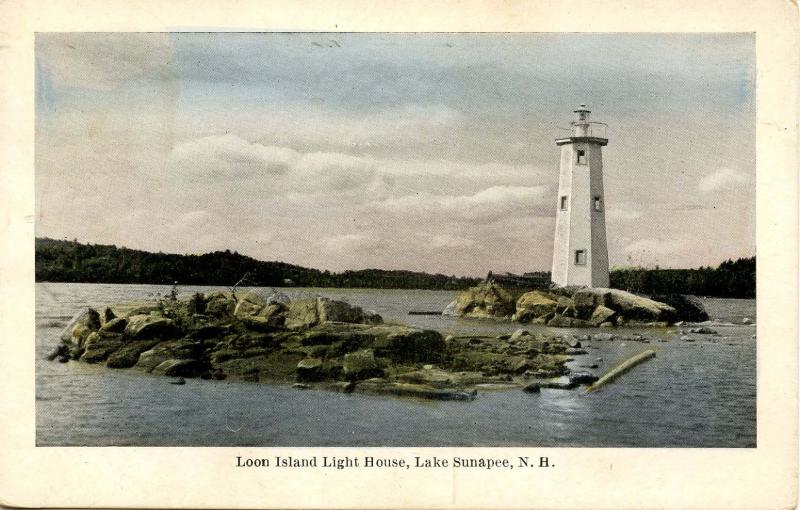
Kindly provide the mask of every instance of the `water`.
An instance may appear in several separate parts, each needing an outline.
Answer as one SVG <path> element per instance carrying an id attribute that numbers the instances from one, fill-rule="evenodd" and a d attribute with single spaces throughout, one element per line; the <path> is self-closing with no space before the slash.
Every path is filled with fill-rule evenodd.
<path id="1" fill-rule="evenodd" d="M 284 386 L 243 382 L 188 380 L 185 386 L 171 385 L 166 378 L 74 362 L 63 364 L 44 360 L 68 320 L 83 307 L 163 295 L 170 290 L 165 286 L 37 283 L 36 288 L 36 389 L 37 445 L 148 446 L 562 446 L 603 447 L 754 447 L 756 443 L 756 353 L 755 326 L 734 325 L 746 317 L 755 318 L 755 300 L 705 299 L 705 304 L 720 335 L 697 335 L 694 343 L 678 341 L 678 328 L 602 330 L 628 335 L 639 332 L 652 339 L 652 343 L 589 341 L 588 356 L 577 356 L 572 365 L 598 363 L 598 375 L 630 355 L 651 347 L 659 354 L 596 393 L 545 389 L 533 396 L 518 390 L 482 391 L 473 402 L 437 402 L 359 394 L 341 394 L 317 390 L 301 391 Z M 282 289 L 289 295 L 319 294 L 346 301 L 378 312 L 385 318 L 450 333 L 509 333 L 520 326 L 510 322 L 464 320 L 434 316 L 408 316 L 408 310 L 441 310 L 453 299 L 455 292 L 358 289 Z M 212 287 L 183 287 L 180 292 L 208 291 Z M 596 331 L 554 329 L 559 334 Z M 546 331 L 548 327 L 526 327 L 533 332 Z"/>

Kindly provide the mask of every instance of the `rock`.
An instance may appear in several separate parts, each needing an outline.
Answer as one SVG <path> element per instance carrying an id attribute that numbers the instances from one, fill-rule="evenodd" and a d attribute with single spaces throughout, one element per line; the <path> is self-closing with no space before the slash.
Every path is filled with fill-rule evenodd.
<path id="1" fill-rule="evenodd" d="M 237 296 L 237 301 L 233 313 L 234 317 L 241 319 L 248 318 L 258 314 L 267 306 L 266 300 L 254 292 L 250 291 L 245 293 L 240 296 Z"/>
<path id="2" fill-rule="evenodd" d="M 686 325 L 687 323 L 684 321 L 679 321 L 675 323 L 674 326 L 678 327 L 682 327 Z"/>
<path id="3" fill-rule="evenodd" d="M 539 384 L 537 383 L 530 383 L 523 387 L 523 391 L 527 393 L 540 393 L 541 388 Z"/>
<path id="4" fill-rule="evenodd" d="M 753 320 L 749 318 L 746 317 L 742 319 L 742 324 L 745 325 L 751 325 L 753 324 Z"/>
<path id="5" fill-rule="evenodd" d="M 515 311 L 516 305 L 510 293 L 498 284 L 487 282 L 483 282 L 477 286 L 463 291 L 458 294 L 455 301 L 456 305 L 455 310 L 456 315 L 461 317 L 482 318 L 497 318 L 510 317 Z"/>
<path id="6" fill-rule="evenodd" d="M 615 319 L 615 311 L 602 305 L 600 305 L 595 308 L 589 320 L 590 323 L 595 326 L 600 326 L 604 323 L 608 322 L 610 326 L 612 321 Z"/>
<path id="7" fill-rule="evenodd" d="M 523 373 L 531 367 L 530 361 L 526 359 L 521 359 L 513 364 L 512 373 L 519 374 Z"/>
<path id="8" fill-rule="evenodd" d="M 576 388 L 578 384 L 570 380 L 568 376 L 558 377 L 559 378 L 543 379 L 535 382 L 542 388 L 553 389 L 559 389 L 568 390 Z"/>
<path id="9" fill-rule="evenodd" d="M 80 358 L 83 361 L 89 363 L 97 363 L 106 360 L 111 354 L 119 349 L 124 344 L 124 340 L 121 334 L 101 332 L 97 331 L 89 334 L 84 343 L 84 351 Z"/>
<path id="10" fill-rule="evenodd" d="M 132 367 L 137 363 L 142 352 L 146 351 L 153 347 L 157 342 L 157 340 L 146 340 L 142 341 L 134 341 L 124 345 L 106 359 L 106 366 L 110 368 L 128 368 Z"/>
<path id="11" fill-rule="evenodd" d="M 598 380 L 598 376 L 595 375 L 589 372 L 580 371 L 569 374 L 569 378 L 570 382 L 576 385 L 591 384 Z"/>
<path id="12" fill-rule="evenodd" d="M 750 337 L 753 339 L 756 339 L 756 334 L 754 334 Z"/>
<path id="13" fill-rule="evenodd" d="M 612 341 L 616 339 L 616 335 L 609 333 L 599 333 L 592 336 L 592 339 L 596 341 Z"/>
<path id="14" fill-rule="evenodd" d="M 200 361 L 193 359 L 170 359 L 164 361 L 155 367 L 151 372 L 155 375 L 163 375 L 177 377 L 197 377 L 205 371 L 205 367 Z"/>
<path id="15" fill-rule="evenodd" d="M 587 354 L 587 351 L 583 349 L 575 348 L 568 348 L 564 353 L 564 354 L 569 355 L 582 355 Z"/>
<path id="16" fill-rule="evenodd" d="M 524 294 L 517 300 L 516 307 L 515 320 L 522 322 L 527 322 L 533 319 L 550 315 L 555 314 L 557 306 L 557 302 L 547 295 L 539 291 L 533 291 Z"/>
<path id="17" fill-rule="evenodd" d="M 179 377 L 174 380 L 170 381 L 170 384 L 177 385 L 185 385 L 186 383 L 185 379 L 183 377 Z"/>
<path id="18" fill-rule="evenodd" d="M 616 326 L 620 326 L 620 327 L 625 325 L 625 321 L 624 317 L 620 316 L 618 316 L 615 322 Z"/>
<path id="19" fill-rule="evenodd" d="M 689 330 L 690 333 L 701 334 L 718 334 L 717 331 L 707 327 L 702 327 L 698 328 L 693 328 Z"/>
<path id="20" fill-rule="evenodd" d="M 590 364 L 588 365 L 580 365 L 581 368 L 597 369 L 600 366 L 596 364 Z"/>
<path id="21" fill-rule="evenodd" d="M 615 327 L 613 323 L 611 322 L 604 322 L 600 324 L 599 327 L 604 328 L 610 328 Z"/>
<path id="22" fill-rule="evenodd" d="M 659 302 L 618 289 L 598 288 L 584 288 L 575 292 L 573 298 L 579 318 L 589 318 L 599 305 L 613 310 L 627 320 L 652 321 L 665 321 L 670 322 L 676 319 L 676 309 L 666 304 Z"/>
<path id="23" fill-rule="evenodd" d="M 376 356 L 389 358 L 394 362 L 438 363 L 442 359 L 446 345 L 442 336 L 439 332 L 431 330 L 424 330 L 403 326 L 378 325 L 365 330 L 364 334 L 374 338 L 371 345 Z"/>
<path id="24" fill-rule="evenodd" d="M 233 316 L 237 303 L 230 292 L 220 292 L 206 296 L 205 313 L 213 317 L 224 320 L 230 319 Z"/>
<path id="25" fill-rule="evenodd" d="M 368 349 L 345 354 L 343 361 L 343 370 L 345 377 L 351 380 L 367 379 L 373 377 L 379 377 L 383 375 L 383 370 L 379 367 L 373 351 Z"/>
<path id="26" fill-rule="evenodd" d="M 292 300 L 288 305 L 286 312 L 285 327 L 289 329 L 298 329 L 309 328 L 319 323 L 319 317 L 316 299 Z"/>
<path id="27" fill-rule="evenodd" d="M 444 316 L 450 316 L 452 317 L 456 316 L 456 299 L 448 304 L 442 312 L 443 317 Z"/>
<path id="28" fill-rule="evenodd" d="M 574 336 L 568 335 L 563 337 L 562 336 L 562 341 L 568 346 L 574 348 L 580 348 L 582 345 L 579 339 Z"/>
<path id="29" fill-rule="evenodd" d="M 301 389 L 306 390 L 304 389 L 309 389 L 312 387 L 308 384 L 300 383 L 295 383 L 291 386 L 296 389 Z"/>
<path id="30" fill-rule="evenodd" d="M 318 358 L 306 358 L 297 363 L 296 368 L 296 377 L 298 381 L 318 381 L 322 379 L 322 371 L 323 361 Z"/>
<path id="31" fill-rule="evenodd" d="M 429 385 L 435 387 L 444 387 L 452 384 L 453 380 L 454 374 L 443 370 L 419 370 L 398 374 L 398 380 L 402 382 L 408 383 Z"/>
<path id="32" fill-rule="evenodd" d="M 325 298 L 318 298 L 317 303 L 318 310 L 317 313 L 319 322 L 334 322 L 357 323 L 365 323 L 365 315 L 362 309 L 351 305 L 343 301 L 332 300 Z"/>
<path id="33" fill-rule="evenodd" d="M 61 342 L 82 348 L 86 339 L 92 331 L 97 331 L 101 325 L 100 316 L 98 312 L 91 308 L 87 308 L 74 316 L 62 332 L 60 336 Z"/>
<path id="34" fill-rule="evenodd" d="M 681 340 L 685 342 L 695 342 L 695 339 L 691 337 L 687 336 L 681 336 L 680 339 Z"/>
<path id="35" fill-rule="evenodd" d="M 558 314 L 562 314 L 566 309 L 570 308 L 574 309 L 575 304 L 571 298 L 564 296 L 558 296 L 555 312 Z"/>
<path id="36" fill-rule="evenodd" d="M 180 334 L 180 330 L 175 326 L 174 322 L 170 319 L 153 315 L 135 315 L 130 317 L 124 331 L 127 336 L 138 339 L 161 338 L 172 338 Z"/>
<path id="37" fill-rule="evenodd" d="M 115 319 L 117 317 L 116 316 L 110 307 L 106 307 L 103 312 L 102 319 L 103 324 L 105 324 Z"/>
<path id="38" fill-rule="evenodd" d="M 188 339 L 179 339 L 160 342 L 150 349 L 141 353 L 134 367 L 151 373 L 160 363 L 172 359 L 196 359 L 201 356 L 203 348 L 201 343 Z"/>
<path id="39" fill-rule="evenodd" d="M 676 317 L 684 321 L 696 322 L 707 321 L 709 317 L 701 299 L 693 295 L 673 294 L 658 294 L 650 297 L 655 301 L 664 303 L 670 306 L 676 310 Z"/>
<path id="40" fill-rule="evenodd" d="M 511 342 L 515 342 L 526 336 L 530 336 L 530 334 L 527 330 L 521 329 L 516 329 L 508 339 Z"/>
<path id="41" fill-rule="evenodd" d="M 341 393 L 350 393 L 354 391 L 355 387 L 355 383 L 351 381 L 338 381 L 333 383 L 328 387 L 332 390 Z"/>
<path id="42" fill-rule="evenodd" d="M 116 332 L 123 332 L 125 329 L 128 323 L 127 319 L 123 318 L 116 318 L 116 317 L 109 320 L 101 327 L 101 331 Z"/>

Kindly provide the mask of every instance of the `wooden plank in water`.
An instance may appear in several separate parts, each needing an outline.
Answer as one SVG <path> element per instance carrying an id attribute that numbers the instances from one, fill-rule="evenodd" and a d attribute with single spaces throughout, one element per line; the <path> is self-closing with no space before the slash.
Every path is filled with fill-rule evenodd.
<path id="1" fill-rule="evenodd" d="M 615 367 L 587 388 L 587 392 L 594 391 L 611 382 L 637 365 L 656 356 L 656 352 L 652 350 L 647 350 L 629 358 Z"/>

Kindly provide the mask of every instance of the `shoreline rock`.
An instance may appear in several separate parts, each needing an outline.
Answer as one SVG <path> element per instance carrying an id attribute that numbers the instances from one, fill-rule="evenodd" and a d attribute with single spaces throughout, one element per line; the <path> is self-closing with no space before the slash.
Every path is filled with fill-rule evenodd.
<path id="1" fill-rule="evenodd" d="M 569 354 L 582 354 L 576 339 L 518 331 L 510 335 L 445 337 L 438 332 L 383 321 L 382 317 L 342 302 L 323 298 L 280 300 L 250 292 L 239 295 L 218 292 L 171 299 L 110 304 L 102 314 L 91 308 L 78 313 L 60 336 L 60 343 L 48 359 L 64 362 L 76 360 L 118 370 L 128 369 L 165 377 L 279 383 L 348 393 L 353 391 L 415 398 L 473 401 L 479 385 L 484 389 L 526 386 L 533 378 L 544 380 L 569 376 Z M 483 293 L 496 299 L 504 298 L 504 294 L 494 289 Z M 481 307 L 491 313 L 502 308 Z M 554 309 L 556 301 L 544 305 Z"/>

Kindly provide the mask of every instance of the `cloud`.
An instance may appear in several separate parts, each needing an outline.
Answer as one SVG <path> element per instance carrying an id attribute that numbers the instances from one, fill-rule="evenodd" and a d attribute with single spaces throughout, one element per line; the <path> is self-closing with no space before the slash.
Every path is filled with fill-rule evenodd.
<path id="1" fill-rule="evenodd" d="M 545 186 L 494 186 L 470 195 L 440 195 L 422 192 L 397 198 L 392 198 L 372 204 L 373 210 L 403 216 L 421 216 L 438 220 L 469 221 L 494 221 L 505 217 L 519 215 L 538 215 L 545 214 L 549 197 Z"/>
<path id="2" fill-rule="evenodd" d="M 701 192 L 707 193 L 715 191 L 735 185 L 744 183 L 749 180 L 748 176 L 744 173 L 730 168 L 721 168 L 704 177 L 699 183 L 698 188 Z"/>

